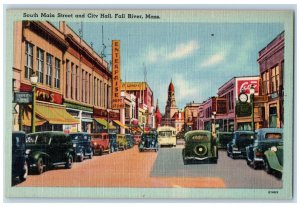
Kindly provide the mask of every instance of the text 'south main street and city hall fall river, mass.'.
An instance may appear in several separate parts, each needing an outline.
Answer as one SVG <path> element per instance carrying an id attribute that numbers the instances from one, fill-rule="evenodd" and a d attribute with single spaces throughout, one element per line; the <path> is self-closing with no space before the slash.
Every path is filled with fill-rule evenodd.
<path id="1" fill-rule="evenodd" d="M 93 19 L 97 18 L 104 19 L 113 19 L 111 18 L 118 19 L 126 19 L 124 18 L 133 19 L 160 19 L 160 16 L 158 15 L 146 14 L 143 15 L 139 14 L 131 14 L 117 13 L 113 14 L 109 13 L 86 13 L 80 14 L 66 13 L 68 14 L 60 13 L 55 14 L 53 13 L 28 13 L 24 12 L 23 15 L 23 17 L 28 18 L 36 17 L 36 18 L 40 17 L 53 18 L 88 18 Z"/>

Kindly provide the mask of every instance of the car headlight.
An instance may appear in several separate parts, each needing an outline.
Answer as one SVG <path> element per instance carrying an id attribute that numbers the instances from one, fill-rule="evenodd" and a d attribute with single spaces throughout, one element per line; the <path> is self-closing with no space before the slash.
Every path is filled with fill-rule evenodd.
<path id="1" fill-rule="evenodd" d="M 271 151 L 277 152 L 275 151 L 277 151 L 277 147 L 276 146 L 272 146 L 274 147 L 271 147 Z"/>
<path id="2" fill-rule="evenodd" d="M 76 146 L 76 144 L 73 144 L 74 149 Z"/>
<path id="3" fill-rule="evenodd" d="M 145 141 L 142 141 L 142 144 L 145 144 Z"/>
<path id="4" fill-rule="evenodd" d="M 26 155 L 30 154 L 31 150 L 29 149 L 28 148 L 25 152 L 25 154 L 28 154 Z"/>

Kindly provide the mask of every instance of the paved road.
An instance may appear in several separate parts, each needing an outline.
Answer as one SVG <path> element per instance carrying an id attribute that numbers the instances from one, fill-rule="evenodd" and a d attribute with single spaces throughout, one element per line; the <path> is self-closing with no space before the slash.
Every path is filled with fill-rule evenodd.
<path id="1" fill-rule="evenodd" d="M 26 181 L 16 186 L 32 186 L 55 187 L 63 186 L 68 187 L 177 187 L 204 188 L 210 187 L 217 188 L 222 188 L 226 187 L 233 188 L 278 188 L 282 186 L 282 182 L 276 178 L 266 173 L 262 170 L 254 170 L 249 168 L 244 160 L 232 160 L 226 156 L 225 152 L 220 152 L 220 156 L 218 164 L 211 164 L 183 165 L 181 154 L 182 145 L 175 148 L 161 148 L 158 153 L 152 152 L 146 152 L 140 153 L 135 145 L 135 148 L 102 156 L 96 156 L 91 160 L 86 160 L 81 163 L 74 163 L 73 169 L 55 168 L 46 172 L 41 175 L 29 175 Z"/>
<path id="2" fill-rule="evenodd" d="M 218 164 L 196 164 L 184 165 L 182 159 L 181 150 L 178 146 L 177 148 L 164 148 L 160 150 L 157 158 L 152 169 L 151 176 L 166 177 L 176 177 L 180 178 L 185 177 L 217 177 L 222 179 L 225 183 L 225 187 L 230 188 L 282 188 L 282 181 L 273 176 L 268 174 L 262 169 L 255 170 L 246 165 L 246 161 L 242 159 L 238 159 L 234 160 L 228 157 L 227 156 L 225 151 L 219 149 L 219 155 Z"/>

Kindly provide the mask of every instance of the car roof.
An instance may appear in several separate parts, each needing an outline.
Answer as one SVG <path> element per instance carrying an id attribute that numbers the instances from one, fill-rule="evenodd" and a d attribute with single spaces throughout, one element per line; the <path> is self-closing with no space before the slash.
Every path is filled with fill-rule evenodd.
<path id="1" fill-rule="evenodd" d="M 210 131 L 206 130 L 192 130 L 194 131 L 190 131 L 186 133 L 185 134 L 184 139 L 186 140 L 190 137 L 194 136 L 198 134 L 205 134 L 211 136 L 212 133 Z"/>
<path id="2" fill-rule="evenodd" d="M 12 134 L 14 135 L 21 134 L 25 134 L 23 135 L 27 134 L 23 131 L 13 131 Z"/>
<path id="3" fill-rule="evenodd" d="M 74 132 L 70 133 L 70 135 L 91 135 L 89 133 L 85 132 Z"/>
<path id="4" fill-rule="evenodd" d="M 238 134 L 255 134 L 255 132 L 251 131 L 236 131 L 233 133 Z"/>
<path id="5" fill-rule="evenodd" d="M 27 134 L 27 136 L 32 135 L 44 134 L 57 135 L 66 135 L 64 132 L 60 131 L 42 131 L 44 132 L 39 132 L 31 133 Z"/>
<path id="6" fill-rule="evenodd" d="M 271 132 L 276 133 L 283 133 L 283 128 L 259 128 L 261 129 L 257 129 L 256 132 L 269 133 Z"/>

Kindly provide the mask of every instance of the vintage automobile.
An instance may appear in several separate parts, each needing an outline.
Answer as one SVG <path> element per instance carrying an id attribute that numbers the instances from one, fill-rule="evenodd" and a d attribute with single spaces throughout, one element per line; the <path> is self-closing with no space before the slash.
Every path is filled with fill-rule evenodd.
<path id="1" fill-rule="evenodd" d="M 232 141 L 230 141 L 227 145 L 227 156 L 231 157 L 232 159 L 241 158 L 246 158 L 246 147 L 251 144 L 253 144 L 255 137 L 255 132 L 251 131 L 235 131 L 233 137 Z"/>
<path id="2" fill-rule="evenodd" d="M 264 152 L 264 159 L 265 171 L 269 174 L 273 173 L 279 178 L 283 177 L 282 176 L 283 170 L 283 145 L 276 145 L 278 146 L 273 146 Z"/>
<path id="3" fill-rule="evenodd" d="M 109 153 L 111 152 L 110 143 L 109 134 L 107 133 L 95 133 L 91 135 L 92 137 L 91 144 L 92 142 L 92 147 L 94 155 L 101 155 L 105 152 Z"/>
<path id="4" fill-rule="evenodd" d="M 117 142 L 118 150 L 126 150 L 128 145 L 127 140 L 125 136 L 125 134 L 117 134 Z"/>
<path id="5" fill-rule="evenodd" d="M 65 167 L 71 169 L 73 161 L 75 157 L 75 153 L 73 148 L 73 144 L 70 135 L 66 134 L 62 132 L 48 131 L 44 132 L 40 132 L 27 134 L 26 139 L 26 153 L 28 156 L 28 161 L 30 168 L 33 168 L 37 174 L 42 174 L 45 170 L 45 169 L 53 166 L 64 165 Z"/>
<path id="6" fill-rule="evenodd" d="M 118 151 L 117 137 L 116 133 L 110 133 L 108 134 L 109 140 L 110 151 L 111 153 L 114 152 Z"/>
<path id="7" fill-rule="evenodd" d="M 177 142 L 176 137 L 176 129 L 174 127 L 166 126 L 161 126 L 157 128 L 158 137 L 158 141 L 160 146 L 167 146 L 176 147 Z"/>
<path id="8" fill-rule="evenodd" d="M 135 141 L 133 135 L 131 134 L 125 134 L 125 137 L 127 141 L 127 148 L 131 148 L 135 145 Z"/>
<path id="9" fill-rule="evenodd" d="M 141 139 L 141 135 L 136 134 L 135 136 L 134 134 L 135 145 L 138 145 L 139 144 Z"/>
<path id="10" fill-rule="evenodd" d="M 197 163 L 195 162 L 208 163 L 217 163 L 218 159 L 218 151 L 215 138 L 214 140 L 210 131 L 200 130 L 194 130 L 186 133 L 184 137 L 185 141 L 185 145 L 182 151 L 183 161 L 185 165 L 191 163 L 189 162 Z"/>
<path id="11" fill-rule="evenodd" d="M 147 150 L 154 150 L 156 153 L 158 150 L 158 136 L 156 132 L 146 132 L 142 134 L 140 143 L 139 143 L 138 147 L 140 152 Z"/>
<path id="12" fill-rule="evenodd" d="M 12 181 L 18 178 L 20 182 L 25 181 L 27 177 L 28 173 L 28 170 L 27 157 L 25 153 L 26 147 L 25 149 L 26 145 L 25 139 L 26 135 L 25 132 L 19 131 L 17 132 L 13 132 L 12 135 Z"/>
<path id="13" fill-rule="evenodd" d="M 256 130 L 255 140 L 254 143 L 246 147 L 246 152 L 247 158 L 246 160 L 248 165 L 256 169 L 259 167 L 264 166 L 264 152 L 273 146 L 282 145 L 283 141 L 283 129 L 281 128 L 262 128 Z"/>
<path id="14" fill-rule="evenodd" d="M 76 133 L 70 133 L 70 136 L 72 140 L 73 146 L 74 151 L 76 155 L 76 159 L 74 160 L 81 162 L 83 161 L 85 157 L 89 157 L 87 158 L 92 159 L 93 155 L 93 151 L 91 145 L 91 135 L 87 133 L 83 132 L 78 132 Z"/>
<path id="15" fill-rule="evenodd" d="M 233 132 L 217 132 L 217 147 L 220 149 L 226 149 L 227 145 L 233 138 Z"/>

